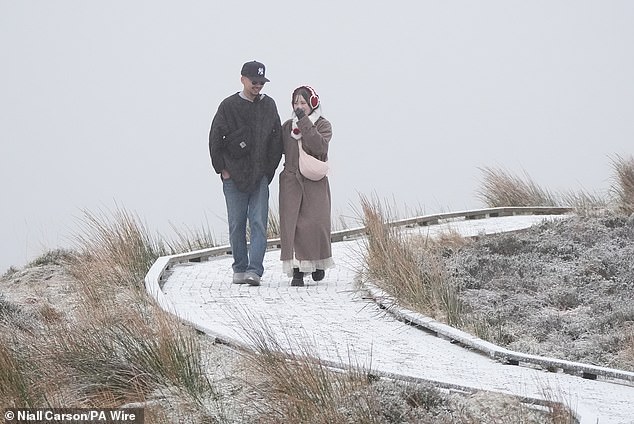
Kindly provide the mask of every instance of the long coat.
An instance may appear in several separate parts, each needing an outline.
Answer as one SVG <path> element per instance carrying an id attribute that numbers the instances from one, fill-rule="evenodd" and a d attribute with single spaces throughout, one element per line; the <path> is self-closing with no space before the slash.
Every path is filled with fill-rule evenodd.
<path id="1" fill-rule="evenodd" d="M 282 126 L 282 133 L 284 157 L 284 167 L 279 177 L 279 207 L 281 250 L 281 261 L 292 260 L 294 255 L 299 260 L 323 260 L 331 257 L 331 197 L 328 176 L 318 181 L 309 180 L 300 174 L 298 167 L 299 150 L 298 141 L 291 136 L 292 120 L 288 120 Z M 321 117 L 313 124 L 306 115 L 296 123 L 302 134 L 302 144 L 305 151 L 321 160 L 327 160 L 329 143 L 332 136 L 332 129 L 329 121 Z"/>

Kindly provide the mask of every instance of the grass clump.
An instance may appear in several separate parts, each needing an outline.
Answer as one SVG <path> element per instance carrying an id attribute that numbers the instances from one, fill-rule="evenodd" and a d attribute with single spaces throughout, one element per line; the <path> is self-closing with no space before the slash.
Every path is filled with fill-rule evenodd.
<path id="1" fill-rule="evenodd" d="M 129 314 L 105 328 L 94 322 L 87 323 L 79 330 L 56 331 L 50 335 L 50 346 L 57 346 L 55 356 L 59 362 L 60 378 L 66 379 L 70 385 L 74 380 L 75 399 L 83 399 L 84 405 L 119 405 L 130 402 L 142 402 L 151 397 L 155 391 L 177 392 L 196 404 L 202 404 L 204 397 L 213 395 L 211 387 L 205 377 L 200 361 L 200 349 L 193 334 L 170 317 L 157 313 L 153 322 L 144 321 L 139 314 Z M 55 353 L 42 351 L 44 357 Z"/>
<path id="2" fill-rule="evenodd" d="M 346 372 L 334 369 L 322 362 L 307 344 L 300 341 L 294 341 L 290 350 L 283 348 L 264 322 L 250 332 L 255 351 L 245 356 L 251 374 L 256 376 L 257 384 L 253 384 L 252 388 L 259 398 L 265 399 L 258 411 L 259 416 L 268 417 L 264 422 L 279 423 L 293 422 L 308 423 L 381 422 L 371 415 L 369 405 L 361 398 L 357 402 L 351 403 L 348 397 L 369 384 L 368 372 L 353 368 Z"/>
<path id="3" fill-rule="evenodd" d="M 280 225 L 279 211 L 270 206 L 268 214 L 267 237 L 269 239 L 275 238 L 279 238 L 281 230 Z"/>
<path id="4" fill-rule="evenodd" d="M 503 169 L 488 167 L 483 167 L 481 170 L 483 174 L 483 179 L 482 186 L 478 193 L 478 197 L 482 200 L 487 207 L 501 207 L 508 206 L 512 207 L 531 206 L 557 206 L 557 200 L 554 194 L 541 187 L 530 178 L 528 174 L 524 173 L 524 178 L 519 177 Z"/>
<path id="5" fill-rule="evenodd" d="M 46 252 L 35 259 L 25 266 L 29 268 L 47 265 L 63 265 L 67 263 L 72 259 L 73 254 L 71 250 L 67 249 L 54 249 Z"/>
<path id="6" fill-rule="evenodd" d="M 157 258 L 167 254 L 167 249 L 157 236 L 151 234 L 146 227 L 136 215 L 124 209 L 117 209 L 109 215 L 105 213 L 95 213 L 84 211 L 81 229 L 75 238 L 79 255 L 74 262 L 75 275 L 82 281 L 96 278 L 95 285 L 106 283 L 118 286 L 139 286 L 150 268 Z"/>
<path id="7" fill-rule="evenodd" d="M 63 314 L 49 305 L 43 297 L 28 308 L 34 319 L 30 327 L 21 327 L 16 324 L 26 312 L 0 298 L 0 403 L 20 407 L 120 407 L 131 403 L 146 408 L 147 416 L 157 418 L 151 422 L 219 422 L 225 420 L 218 406 L 221 402 L 213 384 L 209 379 L 200 344 L 200 336 L 169 313 L 163 311 L 145 291 L 143 279 L 156 258 L 168 252 L 160 238 L 151 234 L 135 215 L 123 210 L 117 210 L 112 215 L 85 213 L 80 234 L 76 236 L 78 251 L 52 252 L 35 261 L 32 266 L 58 266 L 55 275 L 64 279 L 65 302 L 77 302 L 78 308 L 70 308 Z M 20 273 L 22 290 L 29 290 L 28 283 L 38 292 L 46 288 L 37 284 L 38 269 L 26 269 Z M 7 334 L 12 334 L 10 342 L 5 339 Z"/>
<path id="8" fill-rule="evenodd" d="M 605 213 L 609 205 L 607 200 L 599 194 L 584 191 L 576 192 L 571 191 L 562 195 L 562 203 L 567 206 L 571 207 L 576 215 L 583 216 L 599 216 Z"/>
<path id="9" fill-rule="evenodd" d="M 612 164 L 614 172 L 614 182 L 611 188 L 611 190 L 614 195 L 619 212 L 629 215 L 634 213 L 634 157 L 630 157 L 624 158 L 617 155 L 612 160 Z"/>
<path id="10" fill-rule="evenodd" d="M 613 209 L 616 213 L 630 215 L 634 212 L 634 158 L 630 156 L 626 158 L 617 155 L 612 158 L 613 182 L 609 190 L 611 195 L 609 200 L 600 194 L 582 191 L 578 192 L 572 191 L 558 195 L 552 193 L 536 184 L 525 171 L 523 177 L 515 175 L 510 172 L 500 168 L 486 167 L 481 168 L 483 175 L 482 185 L 477 194 L 487 207 L 522 206 L 552 206 L 563 205 L 572 207 L 575 213 L 582 216 L 595 216 L 603 214 L 608 210 Z"/>
<path id="11" fill-rule="evenodd" d="M 179 229 L 173 223 L 171 225 L 176 237 L 165 242 L 169 254 L 174 254 L 199 250 L 215 247 L 217 245 L 212 231 L 207 223 L 198 229 L 194 229 L 187 227 L 183 230 Z"/>
<path id="12" fill-rule="evenodd" d="M 444 264 L 437 244 L 429 244 L 413 241 L 397 228 L 389 225 L 384 208 L 377 202 L 361 196 L 361 205 L 363 216 L 363 221 L 367 234 L 367 242 L 364 264 L 367 273 L 385 290 L 399 299 L 404 305 L 427 315 L 444 320 L 453 325 L 458 324 L 460 320 L 461 306 L 450 274 Z M 420 249 L 413 249 L 417 243 Z"/>
<path id="13" fill-rule="evenodd" d="M 15 274 L 20 270 L 14 266 L 10 266 L 4 273 L 2 276 L 2 278 L 7 278 Z"/>
<path id="14" fill-rule="evenodd" d="M 249 375 L 253 376 L 250 385 L 256 398 L 263 400 L 257 410 L 257 417 L 252 421 L 268 423 L 321 423 L 326 424 L 353 423 L 390 423 L 404 422 L 406 401 L 402 400 L 399 405 L 387 402 L 387 408 L 383 408 L 382 399 L 388 401 L 389 396 L 376 390 L 378 378 L 373 376 L 369 370 L 354 363 L 354 358 L 348 357 L 348 369 L 334 368 L 318 359 L 315 348 L 303 340 L 288 340 L 284 343 L 277 339 L 267 322 L 250 318 L 246 318 L 250 343 L 253 347 L 253 351 L 245 352 L 244 356 Z"/>
<path id="15" fill-rule="evenodd" d="M 85 304 L 92 305 L 89 316 L 84 316 L 85 330 L 54 334 L 62 347 L 62 361 L 77 379 L 86 383 L 80 390 L 89 399 L 102 398 L 105 390 L 114 402 L 139 401 L 156 389 L 169 390 L 174 388 L 196 404 L 202 404 L 202 398 L 212 392 L 200 362 L 200 350 L 194 334 L 157 306 L 144 290 L 143 279 L 156 259 L 169 252 L 160 238 L 152 235 L 135 215 L 119 208 L 110 216 L 85 213 L 83 232 L 77 237 L 80 252 L 70 264 L 70 268 L 77 279 Z M 189 243 L 181 234 L 179 247 L 185 248 L 210 238 L 196 239 Z"/>
<path id="16" fill-rule="evenodd" d="M 16 349 L 17 345 L 15 338 L 11 339 L 5 336 L 7 328 L 0 324 L 0 403 L 6 407 L 33 407 L 37 405 L 42 396 L 36 388 L 35 380 L 31 378 L 33 369 L 37 369 L 34 364 L 29 360 L 27 352 Z"/>

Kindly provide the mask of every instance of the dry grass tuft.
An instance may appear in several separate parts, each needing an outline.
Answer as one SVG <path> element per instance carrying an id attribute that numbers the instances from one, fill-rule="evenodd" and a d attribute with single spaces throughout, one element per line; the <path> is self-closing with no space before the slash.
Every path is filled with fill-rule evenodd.
<path id="1" fill-rule="evenodd" d="M 629 215 L 634 213 L 634 158 L 632 157 L 624 158 L 617 155 L 612 160 L 612 165 L 615 173 L 614 180 L 611 190 L 614 195 L 617 205 L 618 210 L 623 213 Z"/>
<path id="2" fill-rule="evenodd" d="M 414 251 L 428 251 L 440 256 L 445 256 L 471 243 L 472 239 L 462 236 L 459 231 L 449 227 L 447 230 L 438 233 L 433 238 L 426 236 L 412 236 L 408 242 Z"/>
<path id="3" fill-rule="evenodd" d="M 46 265 L 63 265 L 67 263 L 71 260 L 73 256 L 73 252 L 67 249 L 55 249 L 46 252 L 35 259 L 25 266 L 28 268 L 35 267 Z"/>
<path id="4" fill-rule="evenodd" d="M 188 399 L 199 404 L 203 402 L 201 396 L 208 396 L 211 389 L 200 363 L 200 351 L 195 334 L 157 306 L 148 296 L 144 288 L 143 279 L 156 258 L 168 253 L 162 242 L 150 233 L 136 216 L 120 208 L 110 216 L 85 213 L 83 232 L 77 236 L 80 252 L 67 266 L 76 279 L 85 305 L 90 305 L 88 313 L 81 316 L 80 329 L 69 329 L 52 333 L 52 345 L 62 346 L 58 354 L 60 363 L 75 380 L 85 382 L 78 390 L 90 403 L 112 399 L 115 403 L 135 401 L 143 401 L 146 396 L 156 390 L 176 390 L 185 394 Z M 191 246 L 193 242 L 182 242 L 186 239 L 181 235 L 179 248 Z"/>
<path id="5" fill-rule="evenodd" d="M 172 315 L 165 312 L 146 294 L 142 280 L 154 260 L 165 252 L 161 242 L 156 241 L 134 215 L 120 209 L 110 217 L 86 213 L 83 231 L 77 238 L 81 252 L 61 255 L 55 252 L 42 258 L 43 264 L 62 264 L 75 278 L 69 280 L 70 290 L 79 294 L 80 307 L 72 315 L 61 314 L 46 304 L 36 310 L 31 327 L 18 326 L 24 313 L 0 299 L 0 336 L 12 334 L 11 343 L 0 342 L 0 403 L 7 405 L 38 407 L 59 406 L 98 407 L 118 407 L 131 402 L 141 406 L 150 405 L 157 422 L 173 422 L 184 417 L 200 417 L 198 422 L 223 421 L 222 415 L 210 412 L 219 396 L 207 376 L 198 335 Z M 176 399 L 178 404 L 175 409 L 159 402 L 166 398 Z"/>
<path id="6" fill-rule="evenodd" d="M 267 222 L 266 235 L 267 239 L 272 239 L 280 237 L 280 221 L 279 214 L 273 207 L 269 207 Z M 249 225 L 247 223 L 246 231 L 247 239 L 250 239 L 251 230 Z"/>
<path id="7" fill-rule="evenodd" d="M 27 351 L 22 351 L 16 341 L 15 335 L 10 341 L 5 335 L 16 331 L 5 328 L 0 324 L 0 403 L 6 407 L 32 407 L 37 406 L 42 397 L 41 393 L 37 390 L 34 382 L 32 370 L 36 369 L 35 365 L 29 360 Z"/>
<path id="8" fill-rule="evenodd" d="M 268 214 L 267 237 L 269 239 L 276 238 L 280 238 L 280 223 L 279 212 L 270 206 Z"/>
<path id="9" fill-rule="evenodd" d="M 178 392 L 193 403 L 202 404 L 202 397 L 210 395 L 211 387 L 205 377 L 200 361 L 200 349 L 194 335 L 171 317 L 159 311 L 154 311 L 152 319 L 144 318 L 141 311 L 119 307 L 119 318 L 106 327 L 100 325 L 101 319 L 81 323 L 72 327 L 62 326 L 48 334 L 46 343 L 40 344 L 39 357 L 46 361 L 55 358 L 57 366 L 50 368 L 55 374 L 50 376 L 53 381 L 64 381 L 74 390 L 74 399 L 80 399 L 84 406 L 114 406 L 130 402 L 143 402 L 157 390 Z M 104 311 L 93 311 L 95 315 Z"/>
<path id="10" fill-rule="evenodd" d="M 367 272 L 382 288 L 400 300 L 404 305 L 422 313 L 447 322 L 452 325 L 456 325 L 460 322 L 461 303 L 454 288 L 451 276 L 438 252 L 439 244 L 430 245 L 424 249 L 420 249 L 421 243 L 408 238 L 399 230 L 389 225 L 384 209 L 379 202 L 370 200 L 362 196 L 361 201 L 363 220 L 368 236 L 364 264 Z"/>
<path id="11" fill-rule="evenodd" d="M 545 401 L 548 412 L 548 422 L 552 424 L 578 424 L 578 420 L 573 408 L 565 397 L 561 389 L 551 387 L 540 382 L 542 396 Z"/>
<path id="12" fill-rule="evenodd" d="M 354 403 L 350 402 L 349 395 L 365 388 L 370 384 L 369 372 L 355 365 L 351 365 L 347 371 L 332 368 L 320 361 L 313 348 L 303 340 L 288 340 L 288 346 L 284 347 L 266 322 L 250 317 L 245 317 L 242 324 L 248 328 L 250 344 L 254 347 L 254 352 L 245 352 L 245 359 L 251 374 L 258 377 L 251 379 L 252 388 L 258 398 L 267 399 L 260 404 L 259 417 L 268 417 L 257 422 L 276 423 L 296 422 L 325 423 L 366 422 L 380 422 L 372 417 L 366 399 L 356 398 Z"/>
<path id="13" fill-rule="evenodd" d="M 199 250 L 215 247 L 216 245 L 215 239 L 212 231 L 207 222 L 206 224 L 197 229 L 193 229 L 185 226 L 185 230 L 178 229 L 174 224 L 170 224 L 176 236 L 165 243 L 170 254 L 174 254 Z"/>
<path id="14" fill-rule="evenodd" d="M 556 197 L 547 190 L 540 187 L 525 173 L 524 178 L 518 177 L 503 169 L 488 167 L 480 168 L 484 175 L 482 186 L 478 193 L 478 197 L 482 200 L 487 207 L 524 206 L 556 206 L 557 202 Z"/>
<path id="15" fill-rule="evenodd" d="M 48 303 L 44 303 L 39 308 L 39 312 L 45 324 L 51 324 L 55 323 L 62 322 L 64 316 L 62 312 L 59 311 L 52 306 Z"/>
<path id="16" fill-rule="evenodd" d="M 567 206 L 573 208 L 575 214 L 586 217 L 591 216 L 600 216 L 607 210 L 608 206 L 607 200 L 599 194 L 580 191 L 582 192 L 569 192 L 562 195 L 562 203 Z"/>
<path id="17" fill-rule="evenodd" d="M 79 257 L 72 261 L 71 271 L 79 280 L 84 281 L 92 280 L 93 286 L 106 285 L 110 288 L 117 287 L 141 287 L 145 275 L 157 258 L 168 253 L 163 243 L 150 233 L 138 217 L 124 209 L 117 209 L 109 214 L 103 213 L 95 214 L 85 210 L 80 232 L 75 237 Z"/>

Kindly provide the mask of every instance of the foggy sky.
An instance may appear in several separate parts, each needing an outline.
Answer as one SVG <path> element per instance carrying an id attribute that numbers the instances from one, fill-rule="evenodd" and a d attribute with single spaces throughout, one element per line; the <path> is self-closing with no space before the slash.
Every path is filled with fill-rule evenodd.
<path id="1" fill-rule="evenodd" d="M 483 207 L 476 194 L 481 182 L 481 167 L 492 166 L 530 175 L 535 182 L 553 191 L 580 190 L 606 192 L 611 182 L 611 155 L 632 155 L 634 128 L 634 1 L 500 1 L 278 2 L 0 0 L 0 176 L 2 195 L 0 222 L 0 273 L 11 265 L 21 266 L 49 248 L 70 246 L 82 212 L 123 208 L 137 214 L 153 230 L 168 233 L 171 228 L 211 226 L 219 240 L 227 240 L 224 199 L 221 184 L 210 165 L 207 140 L 211 119 L 222 99 L 242 89 L 239 72 L 245 61 L 258 60 L 266 64 L 269 82 L 262 91 L 275 99 L 283 122 L 291 116 L 290 93 L 298 85 L 311 84 L 321 97 L 323 112 L 334 128 L 330 150 L 333 217 L 352 216 L 360 194 L 378 196 L 422 214 Z M 271 206 L 277 207 L 277 176 L 271 186 Z"/>

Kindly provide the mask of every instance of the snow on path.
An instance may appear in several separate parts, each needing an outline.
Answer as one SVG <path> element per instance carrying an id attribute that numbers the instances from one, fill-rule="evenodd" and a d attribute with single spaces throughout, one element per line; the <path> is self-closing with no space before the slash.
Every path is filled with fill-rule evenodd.
<path id="1" fill-rule="evenodd" d="M 283 274 L 278 250 L 268 251 L 265 257 L 265 274 L 260 287 L 232 284 L 231 256 L 216 257 L 204 262 L 179 264 L 174 266 L 163 287 L 164 295 L 173 307 L 173 312 L 213 335 L 251 345 L 244 322 L 251 320 L 251 325 L 265 324 L 283 349 L 298 351 L 298 346 L 307 346 L 321 359 L 346 365 L 353 363 L 376 371 L 477 389 L 496 391 L 531 398 L 544 398 L 563 402 L 578 413 L 582 423 L 634 424 L 634 387 L 600 380 L 588 380 L 562 373 L 553 373 L 526 367 L 506 365 L 398 321 L 365 296 L 365 292 L 356 288 L 354 281 L 360 266 L 364 245 L 360 239 L 333 243 L 333 254 L 338 266 L 328 271 L 324 280 L 318 283 L 311 282 L 305 287 L 289 287 L 289 277 Z M 466 236 L 522 229 L 544 219 L 559 218 L 554 216 L 515 216 L 472 220 L 461 220 L 433 226 L 410 228 L 406 230 L 432 236 L 450 228 Z"/>

